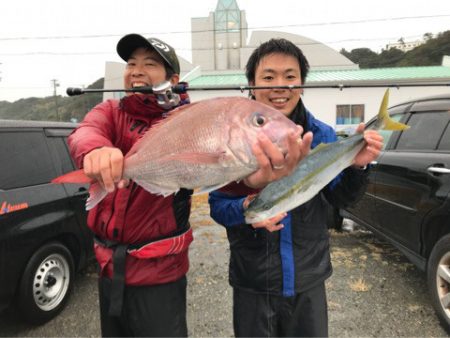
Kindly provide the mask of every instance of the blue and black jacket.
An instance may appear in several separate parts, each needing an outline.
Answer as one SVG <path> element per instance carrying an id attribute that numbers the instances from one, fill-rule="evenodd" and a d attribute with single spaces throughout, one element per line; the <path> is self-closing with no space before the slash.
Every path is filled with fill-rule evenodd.
<path id="1" fill-rule="evenodd" d="M 330 258 L 328 229 L 326 224 L 327 204 L 325 199 L 335 207 L 343 207 L 357 201 L 364 192 L 367 180 L 367 172 L 351 168 L 347 168 L 318 194 L 309 201 L 291 211 L 281 222 L 285 227 L 279 231 L 270 233 L 265 229 L 254 229 L 251 225 L 245 224 L 243 213 L 243 202 L 246 196 L 233 194 L 217 191 L 210 193 L 209 200 L 211 217 L 218 223 L 226 227 L 230 247 L 229 283 L 233 287 L 240 288 L 250 292 L 267 293 L 289 297 L 315 286 L 330 276 L 332 272 L 332 268 Z M 304 113 L 304 130 L 313 132 L 313 139 L 312 148 L 321 143 L 327 143 L 336 141 L 336 135 L 334 129 L 318 120 L 302 106 Z"/>

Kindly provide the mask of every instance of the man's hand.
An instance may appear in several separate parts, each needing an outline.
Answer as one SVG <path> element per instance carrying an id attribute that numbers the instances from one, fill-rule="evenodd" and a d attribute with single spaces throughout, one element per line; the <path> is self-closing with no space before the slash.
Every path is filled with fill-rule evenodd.
<path id="1" fill-rule="evenodd" d="M 356 132 L 363 133 L 366 144 L 354 159 L 353 166 L 358 168 L 363 167 L 369 164 L 378 157 L 380 153 L 383 146 L 383 138 L 379 132 L 374 130 L 364 130 L 364 123 L 360 123 L 356 131 Z"/>
<path id="2" fill-rule="evenodd" d="M 271 142 L 264 134 L 259 135 L 257 143 L 253 145 L 252 150 L 258 162 L 259 169 L 244 179 L 243 182 L 248 186 L 252 188 L 261 188 L 271 182 L 279 179 L 292 173 L 298 162 L 308 155 L 311 147 L 312 137 L 313 136 L 311 132 L 306 133 L 301 140 L 302 127 L 299 126 L 299 132 L 301 133 L 291 132 L 288 136 L 288 150 L 286 156 L 278 149 L 276 145 Z"/>
<path id="3" fill-rule="evenodd" d="M 287 215 L 286 213 L 282 213 L 266 220 L 256 223 L 250 225 L 255 229 L 260 228 L 265 228 L 267 231 L 272 232 L 281 230 L 284 226 L 280 221 Z"/>
<path id="4" fill-rule="evenodd" d="M 257 223 L 251 224 L 253 228 L 257 229 L 258 228 L 265 228 L 267 231 L 272 232 L 281 230 L 284 226 L 280 221 L 288 214 L 285 213 L 281 213 L 271 218 Z M 244 201 L 243 204 L 244 209 L 247 209 L 250 202 L 256 197 L 256 193 L 251 195 L 247 196 Z"/>
<path id="5" fill-rule="evenodd" d="M 94 149 L 85 156 L 83 164 L 84 172 L 87 176 L 97 181 L 109 192 L 115 191 L 115 184 L 119 188 L 123 188 L 127 186 L 129 182 L 128 180 L 122 179 L 123 169 L 124 157 L 120 149 L 111 147 L 101 147 L 103 148 Z"/>

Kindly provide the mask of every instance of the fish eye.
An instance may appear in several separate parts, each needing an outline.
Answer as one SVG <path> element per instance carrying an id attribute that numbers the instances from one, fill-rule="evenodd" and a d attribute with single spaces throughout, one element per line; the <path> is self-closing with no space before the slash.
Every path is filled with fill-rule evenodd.
<path id="1" fill-rule="evenodd" d="M 259 113 L 255 113 L 253 119 L 253 121 L 254 125 L 260 127 L 264 125 L 266 121 L 266 117 Z"/>

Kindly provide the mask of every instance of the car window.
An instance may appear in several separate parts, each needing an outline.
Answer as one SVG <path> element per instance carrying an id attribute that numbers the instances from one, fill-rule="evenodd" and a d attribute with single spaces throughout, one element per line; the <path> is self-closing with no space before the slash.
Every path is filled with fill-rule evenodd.
<path id="1" fill-rule="evenodd" d="M 447 125 L 446 130 L 445 130 L 441 139 L 438 146 L 438 150 L 445 151 L 450 151 L 450 121 Z M 449 118 L 450 120 L 450 117 Z"/>
<path id="2" fill-rule="evenodd" d="M 435 150 L 442 135 L 442 134 L 448 123 L 448 112 L 427 112 L 423 113 L 414 113 L 408 121 L 409 129 L 402 133 L 396 147 L 397 150 Z"/>
<path id="3" fill-rule="evenodd" d="M 55 171 L 53 165 L 47 146 L 45 137 L 42 132 L 4 132 L 0 134 L 0 152 L 5 160 L 0 161 L 0 189 L 5 190 L 22 187 L 47 183 L 55 176 Z"/>
<path id="4" fill-rule="evenodd" d="M 70 156 L 67 144 L 66 137 L 48 137 L 47 139 L 49 147 L 54 155 L 54 161 L 55 166 L 59 172 L 58 174 L 66 173 L 75 169 L 75 167 Z"/>
<path id="5" fill-rule="evenodd" d="M 392 135 L 393 131 L 389 130 L 379 130 L 379 132 L 383 137 L 383 150 L 385 149 L 389 142 L 389 140 Z M 390 116 L 392 119 L 397 122 L 403 117 L 403 114 L 397 114 Z"/>

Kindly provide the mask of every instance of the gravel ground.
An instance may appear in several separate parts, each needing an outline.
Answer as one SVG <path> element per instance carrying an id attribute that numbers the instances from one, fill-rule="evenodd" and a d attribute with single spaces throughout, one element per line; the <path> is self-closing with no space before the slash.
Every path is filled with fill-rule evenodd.
<path id="1" fill-rule="evenodd" d="M 438 322 L 428 298 L 425 276 L 397 251 L 388 244 L 379 240 L 369 232 L 361 230 L 341 233 L 331 232 L 331 243 L 334 274 L 327 282 L 329 313 L 329 332 L 331 337 L 442 337 L 447 335 Z M 191 220 L 195 239 L 190 252 L 191 267 L 188 277 L 188 319 L 189 335 L 193 337 L 217 336 L 226 337 L 233 336 L 231 309 L 232 291 L 228 284 L 228 244 L 224 228 L 216 225 L 208 216 L 209 210 L 203 200 L 194 204 Z M 70 303 L 59 316 L 45 325 L 38 327 L 32 327 L 20 321 L 20 315 L 10 311 L 0 317 L 0 336 L 23 337 L 95 337 L 100 335 L 95 267 L 94 263 L 78 276 Z"/>

